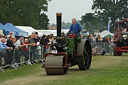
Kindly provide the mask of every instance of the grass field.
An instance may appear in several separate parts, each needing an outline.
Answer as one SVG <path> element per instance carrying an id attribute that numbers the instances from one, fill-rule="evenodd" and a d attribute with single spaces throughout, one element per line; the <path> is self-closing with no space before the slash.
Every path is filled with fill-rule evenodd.
<path id="1" fill-rule="evenodd" d="M 41 64 L 40 64 L 29 66 L 22 66 L 22 68 L 14 69 L 8 69 L 4 71 L 6 72 L 0 72 L 0 85 L 128 85 L 128 56 L 124 55 L 125 56 L 97 56 L 93 57 L 92 64 L 90 70 L 84 71 L 80 71 L 77 66 L 76 66 L 69 68 L 68 73 L 65 75 L 57 75 L 47 76 L 44 69 L 40 67 L 43 65 Z"/>

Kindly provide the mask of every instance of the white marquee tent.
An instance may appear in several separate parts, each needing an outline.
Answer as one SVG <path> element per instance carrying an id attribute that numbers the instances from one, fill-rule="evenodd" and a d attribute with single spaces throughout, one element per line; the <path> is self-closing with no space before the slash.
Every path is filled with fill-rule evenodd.
<path id="1" fill-rule="evenodd" d="M 44 34 L 40 32 L 39 31 L 34 29 L 34 28 L 27 26 L 14 26 L 21 30 L 26 31 L 24 32 L 28 32 L 28 35 L 30 35 L 34 32 L 38 32 L 39 36 L 42 36 Z"/>
<path id="2" fill-rule="evenodd" d="M 54 34 L 52 35 L 57 36 L 57 31 L 55 30 L 39 30 L 37 31 L 47 35 Z M 70 29 L 62 29 L 61 32 L 67 33 L 69 30 Z"/>
<path id="3" fill-rule="evenodd" d="M 14 26 L 18 28 L 19 28 L 19 29 L 24 31 L 29 33 L 27 34 L 29 35 L 33 34 L 31 33 L 36 31 L 37 33 L 38 31 L 39 36 L 41 36 L 45 34 L 46 35 L 54 34 L 52 35 L 56 36 L 57 35 L 57 31 L 55 30 L 35 30 L 34 28 L 27 26 Z M 62 29 L 61 33 L 62 32 L 66 33 L 70 30 L 68 29 Z"/>
<path id="4" fill-rule="evenodd" d="M 100 35 L 102 38 L 108 35 L 114 36 L 115 35 L 111 33 L 106 30 L 105 30 L 101 32 Z"/>

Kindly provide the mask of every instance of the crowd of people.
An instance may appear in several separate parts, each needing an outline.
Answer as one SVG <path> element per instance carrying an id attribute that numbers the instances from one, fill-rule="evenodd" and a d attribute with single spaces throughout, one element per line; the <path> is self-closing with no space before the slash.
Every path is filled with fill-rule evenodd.
<path id="1" fill-rule="evenodd" d="M 96 42 L 102 42 L 109 43 L 113 43 L 113 37 L 110 38 L 107 36 L 103 38 L 102 39 L 100 35 L 95 36 L 95 38 L 92 34 L 88 36 L 88 39 L 91 43 Z"/>
<path id="2" fill-rule="evenodd" d="M 18 38 L 12 35 L 12 32 L 10 32 L 9 35 L 3 36 L 5 35 L 0 34 L 0 66 L 7 66 L 5 65 L 9 66 L 13 63 L 12 62 L 18 63 L 20 67 L 21 60 L 21 56 L 24 56 L 24 60 L 25 64 L 28 64 L 28 60 L 31 64 L 35 63 L 35 61 L 41 59 L 41 56 L 45 54 L 45 53 L 48 52 L 49 47 L 51 49 L 50 45 L 57 42 L 55 41 L 54 36 L 53 34 L 49 35 L 43 35 L 41 38 L 38 34 L 38 32 L 34 32 L 30 35 L 27 37 L 22 37 L 22 36 Z M 93 35 L 89 35 L 87 38 L 91 43 L 98 42 L 112 43 L 113 43 L 113 37 L 110 38 L 108 37 L 101 38 L 100 34 L 99 36 L 98 34 L 95 38 Z M 63 33 L 62 33 L 63 36 L 67 35 Z M 41 49 L 42 52 L 38 51 Z"/>
<path id="3" fill-rule="evenodd" d="M 113 53 L 114 39 L 114 37 L 110 36 L 111 37 L 107 36 L 103 37 L 103 38 L 99 35 L 98 35 L 94 37 L 93 35 L 89 35 L 88 38 L 88 39 L 91 43 L 92 49 L 92 54 L 94 55 L 98 54 L 99 55 L 109 54 L 108 55 Z"/>
<path id="4" fill-rule="evenodd" d="M 48 49 L 50 44 L 55 42 L 54 40 L 54 36 L 52 34 L 47 36 L 45 35 L 41 36 L 43 37 L 38 36 L 38 32 L 33 32 L 30 36 L 26 37 L 22 37 L 22 36 L 18 38 L 17 38 L 11 34 L 13 33 L 11 32 L 10 31 L 9 35 L 5 36 L 2 34 L 0 34 L 0 66 L 7 66 L 9 67 L 12 63 L 16 62 L 15 63 L 19 64 L 20 67 L 21 60 L 21 56 L 24 56 L 24 64 L 28 64 L 28 60 L 29 62 L 29 63 L 33 64 L 37 63 L 34 61 L 41 59 L 41 55 L 43 55 L 40 53 L 44 53 L 43 54 L 49 50 L 46 49 Z M 40 51 L 44 51 L 42 52 L 38 51 L 39 48 L 39 50 L 42 49 L 44 49 Z"/>

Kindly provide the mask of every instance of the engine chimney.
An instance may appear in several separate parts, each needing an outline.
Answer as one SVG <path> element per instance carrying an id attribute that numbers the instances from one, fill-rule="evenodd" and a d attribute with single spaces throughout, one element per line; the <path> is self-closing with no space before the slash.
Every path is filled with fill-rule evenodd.
<path id="1" fill-rule="evenodd" d="M 56 13 L 57 21 L 57 36 L 61 36 L 61 21 L 62 13 Z"/>

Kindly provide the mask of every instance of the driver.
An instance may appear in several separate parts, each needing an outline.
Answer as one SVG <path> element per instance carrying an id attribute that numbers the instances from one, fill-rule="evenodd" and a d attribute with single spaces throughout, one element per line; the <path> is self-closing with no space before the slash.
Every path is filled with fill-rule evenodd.
<path id="1" fill-rule="evenodd" d="M 75 18 L 72 19 L 72 24 L 70 28 L 69 33 L 71 33 L 76 35 L 80 34 L 81 29 L 82 29 L 80 25 L 77 23 Z"/>

